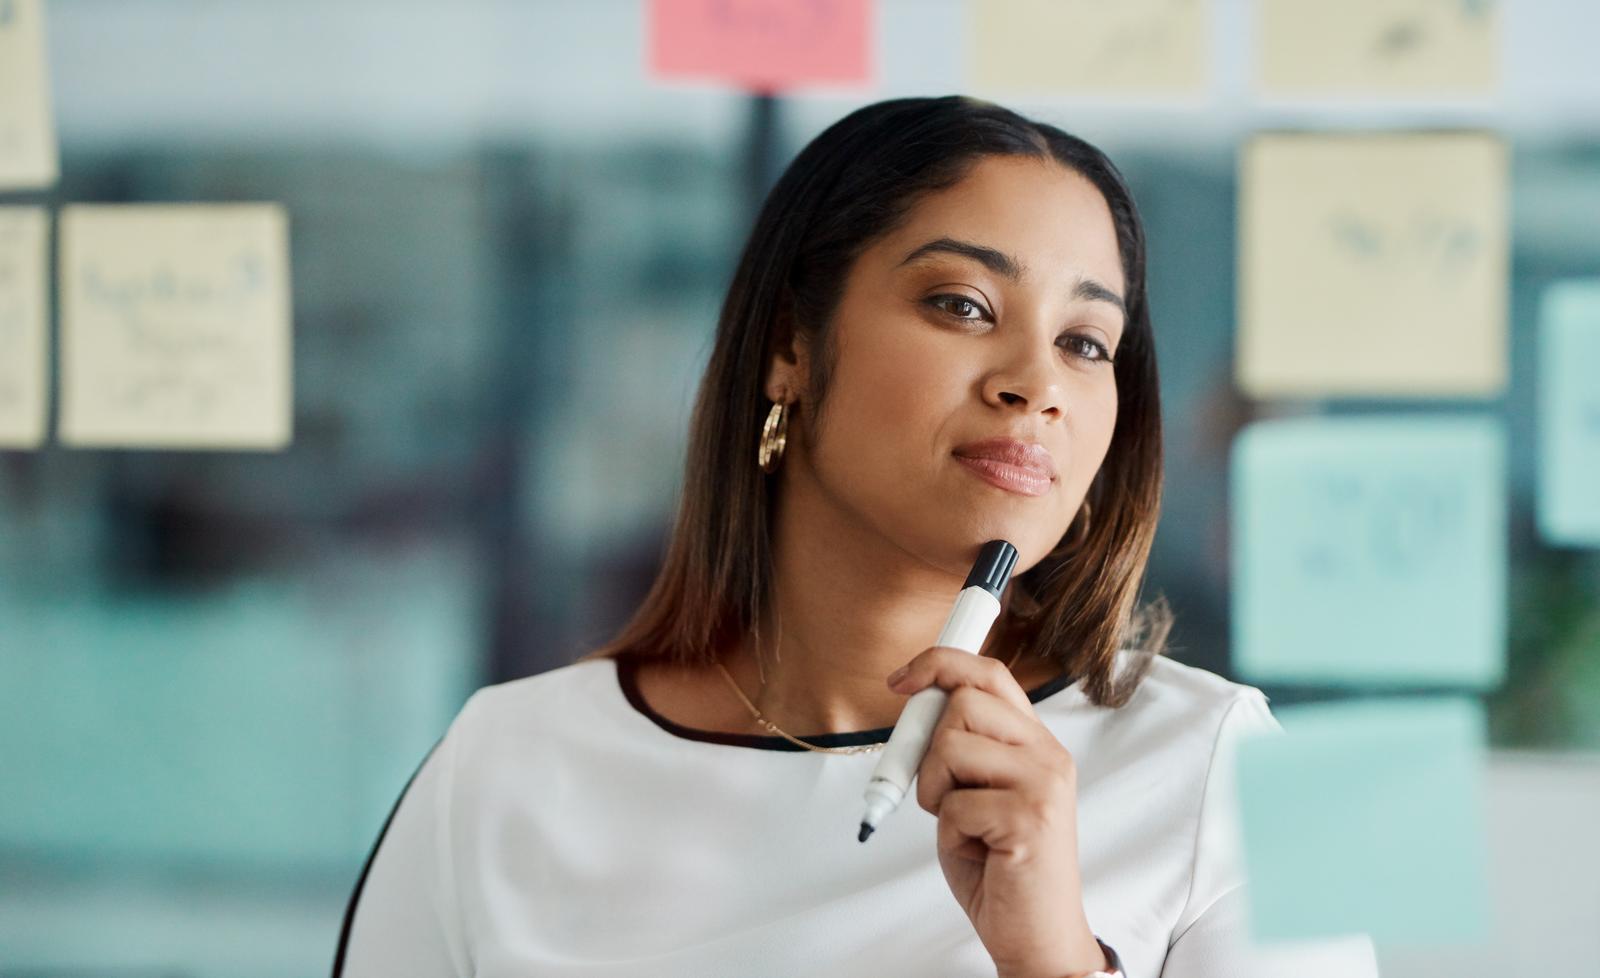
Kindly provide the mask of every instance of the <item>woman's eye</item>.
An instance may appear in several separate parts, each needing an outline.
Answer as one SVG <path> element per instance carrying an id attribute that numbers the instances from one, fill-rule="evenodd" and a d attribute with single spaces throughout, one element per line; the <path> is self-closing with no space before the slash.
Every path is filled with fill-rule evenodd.
<path id="1" fill-rule="evenodd" d="M 1098 360 L 1110 363 L 1111 359 L 1109 352 L 1104 345 L 1088 337 L 1079 335 L 1070 335 L 1064 338 L 1071 348 L 1075 355 L 1091 360 Z"/>
<path id="2" fill-rule="evenodd" d="M 953 318 L 965 322 L 977 322 L 990 318 L 986 309 L 974 300 L 960 294 L 942 294 L 926 298 L 925 303 Z M 1087 336 L 1073 334 L 1062 337 L 1072 354 L 1086 360 L 1112 363 L 1109 350 L 1101 343 Z"/>
<path id="3" fill-rule="evenodd" d="M 987 316 L 985 309 L 975 301 L 957 294 L 946 294 L 931 297 L 926 301 L 931 306 L 957 319 L 969 322 L 979 321 Z M 977 318 L 968 314 L 976 311 Z"/>

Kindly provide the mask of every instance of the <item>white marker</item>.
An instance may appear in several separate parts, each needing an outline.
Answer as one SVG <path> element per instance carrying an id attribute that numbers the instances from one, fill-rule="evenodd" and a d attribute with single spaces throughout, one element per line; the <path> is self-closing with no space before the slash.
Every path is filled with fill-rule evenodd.
<path id="1" fill-rule="evenodd" d="M 939 686 L 930 686 L 912 695 L 904 706 L 865 791 L 866 811 L 861 822 L 858 840 L 864 843 L 884 818 L 896 809 L 907 793 L 928 749 L 930 738 L 945 707 L 949 695 Z M 977 654 L 1001 609 L 999 599 L 1008 581 L 1017 558 L 1017 550 L 1006 540 L 994 540 L 984 545 L 935 644 Z"/>

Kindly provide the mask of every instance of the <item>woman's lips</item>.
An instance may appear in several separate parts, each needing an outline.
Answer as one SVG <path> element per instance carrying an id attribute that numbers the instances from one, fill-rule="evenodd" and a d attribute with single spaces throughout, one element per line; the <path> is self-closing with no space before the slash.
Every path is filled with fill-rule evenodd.
<path id="1" fill-rule="evenodd" d="M 957 455 L 953 456 L 976 475 L 993 485 L 1011 492 L 1029 496 L 1039 496 L 1048 492 L 1052 482 L 1051 477 L 1038 468 L 1017 465 L 985 457 L 972 457 Z"/>

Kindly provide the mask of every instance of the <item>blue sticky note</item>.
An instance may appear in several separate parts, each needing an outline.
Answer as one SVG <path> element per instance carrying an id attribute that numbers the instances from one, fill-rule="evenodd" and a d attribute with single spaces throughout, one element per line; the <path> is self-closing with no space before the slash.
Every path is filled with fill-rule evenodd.
<path id="1" fill-rule="evenodd" d="M 1480 416 L 1386 417 L 1276 419 L 1249 426 L 1234 443 L 1231 474 L 1232 596 L 1235 668 L 1251 681 L 1360 685 L 1450 685 L 1482 690 L 1498 684 L 1505 674 L 1507 545 L 1504 434 L 1497 420 Z"/>
<path id="2" fill-rule="evenodd" d="M 1541 535 L 1552 544 L 1600 548 L 1600 279 L 1562 282 L 1548 289 L 1543 296 L 1540 321 L 1538 399 L 1539 449 L 1537 521 Z"/>
<path id="3" fill-rule="evenodd" d="M 5 794 L 0 806 L 0 849 L 62 853 L 78 861 L 171 861 L 232 866 L 358 867 L 402 788 L 475 684 L 475 625 L 469 568 L 459 560 L 382 558 L 355 552 L 334 571 L 322 566 L 300 580 L 242 579 L 203 595 L 148 596 L 111 602 L 89 592 L 23 606 L 0 590 L 0 768 Z M 330 604 L 325 581 L 338 579 L 338 600 Z"/>
<path id="4" fill-rule="evenodd" d="M 1378 945 L 1463 943 L 1482 940 L 1489 915 L 1483 810 L 1484 714 L 1478 702 L 1457 697 L 1357 701 L 1285 707 L 1275 712 L 1285 731 L 1246 738 L 1238 747 L 1238 798 L 1252 937 L 1263 941 L 1367 933 Z"/>

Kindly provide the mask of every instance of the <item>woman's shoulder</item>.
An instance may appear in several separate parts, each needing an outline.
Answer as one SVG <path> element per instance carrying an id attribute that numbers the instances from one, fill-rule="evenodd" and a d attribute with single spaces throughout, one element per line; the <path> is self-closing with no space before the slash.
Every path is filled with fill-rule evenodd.
<path id="1" fill-rule="evenodd" d="M 1266 695 L 1257 687 L 1232 680 L 1210 670 L 1178 661 L 1167 655 L 1155 655 L 1126 648 L 1118 653 L 1119 674 L 1139 677 L 1133 693 L 1122 706 L 1105 710 L 1107 722 L 1118 726 L 1147 729 L 1161 734 L 1186 736 L 1213 743 L 1223 734 L 1275 730 L 1278 725 L 1272 716 Z"/>
<path id="2" fill-rule="evenodd" d="M 1148 664 L 1134 696 L 1163 702 L 1178 701 L 1194 704 L 1227 704 L 1241 697 L 1252 698 L 1264 695 L 1259 688 L 1227 678 L 1218 673 L 1202 667 L 1181 662 L 1167 654 L 1154 655 L 1132 649 L 1123 649 L 1118 654 L 1118 669 L 1126 674 Z"/>
<path id="3" fill-rule="evenodd" d="M 469 729 L 475 737 L 514 729 L 523 732 L 539 726 L 566 729 L 593 722 L 597 704 L 616 684 L 616 664 L 609 658 L 594 658 L 560 665 L 541 672 L 480 687 L 466 700 L 451 727 Z"/>

